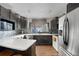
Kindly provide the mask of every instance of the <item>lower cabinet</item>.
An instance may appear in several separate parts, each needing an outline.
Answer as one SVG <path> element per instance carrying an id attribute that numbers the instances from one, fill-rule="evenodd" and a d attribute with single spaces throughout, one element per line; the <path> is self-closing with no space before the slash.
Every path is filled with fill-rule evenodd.
<path id="1" fill-rule="evenodd" d="M 11 56 L 14 56 L 20 55 L 23 56 L 36 56 L 36 51 L 35 44 L 32 45 L 32 46 L 27 49 L 28 50 L 22 51 L 14 50 L 15 53 Z"/>
<path id="2" fill-rule="evenodd" d="M 35 44 L 33 45 L 26 51 L 26 55 L 29 56 L 36 56 L 36 51 Z"/>
<path id="3" fill-rule="evenodd" d="M 56 50 L 57 52 L 58 50 L 58 35 L 53 35 L 52 38 L 52 45 Z"/>
<path id="4" fill-rule="evenodd" d="M 36 39 L 37 40 L 36 45 L 47 45 L 45 44 L 49 45 L 52 45 L 52 36 L 50 35 L 51 36 L 47 35 L 35 35 L 34 34 L 33 39 Z"/>

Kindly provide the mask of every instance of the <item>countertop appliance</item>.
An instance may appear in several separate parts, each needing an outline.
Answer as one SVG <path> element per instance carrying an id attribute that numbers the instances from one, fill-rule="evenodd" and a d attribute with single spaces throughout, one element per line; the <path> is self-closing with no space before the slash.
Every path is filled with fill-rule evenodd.
<path id="1" fill-rule="evenodd" d="M 63 24 L 62 27 L 59 23 L 59 32 L 61 30 L 62 30 L 61 33 L 62 31 L 62 35 L 59 35 L 59 46 L 60 46 L 66 51 L 70 54 L 74 56 L 79 56 L 79 7 L 75 9 L 64 16 L 63 20 Z M 61 29 L 60 29 L 61 27 L 63 28 Z M 60 21 L 60 20 L 59 19 L 59 21 Z"/>

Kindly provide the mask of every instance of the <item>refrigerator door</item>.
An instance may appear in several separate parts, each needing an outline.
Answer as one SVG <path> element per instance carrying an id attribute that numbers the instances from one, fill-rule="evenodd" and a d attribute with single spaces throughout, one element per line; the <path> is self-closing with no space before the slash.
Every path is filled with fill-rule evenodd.
<path id="1" fill-rule="evenodd" d="M 67 48 L 69 41 L 69 22 L 67 16 L 64 21 L 63 28 L 63 38 L 64 44 L 66 45 L 66 49 Z"/>
<path id="2" fill-rule="evenodd" d="M 76 8 L 76 9 L 67 14 L 67 15 L 69 22 L 69 43 L 67 51 L 68 51 L 73 55 L 77 55 L 78 57 L 79 53 L 79 8 Z"/>

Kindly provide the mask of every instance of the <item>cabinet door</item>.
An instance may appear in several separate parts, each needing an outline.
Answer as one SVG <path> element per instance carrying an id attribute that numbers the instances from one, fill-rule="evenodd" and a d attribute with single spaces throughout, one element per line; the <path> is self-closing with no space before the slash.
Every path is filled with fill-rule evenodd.
<path id="1" fill-rule="evenodd" d="M 21 28 L 24 29 L 26 28 L 26 22 L 25 17 L 22 17 L 21 15 L 20 22 Z"/>
<path id="2" fill-rule="evenodd" d="M 19 19 L 17 17 L 16 22 L 16 30 L 18 30 L 18 21 Z"/>
<path id="3" fill-rule="evenodd" d="M 25 30 L 26 26 L 26 20 L 23 20 L 22 24 L 22 28 L 24 28 Z"/>
<path id="4" fill-rule="evenodd" d="M 52 40 L 53 46 L 56 50 L 57 52 L 58 50 L 58 36 L 53 35 L 53 39 Z"/>
<path id="5" fill-rule="evenodd" d="M 11 10 L 10 12 L 10 20 L 12 21 L 16 21 L 16 17 L 15 12 L 14 14 Z"/>
<path id="6" fill-rule="evenodd" d="M 1 6 L 0 7 L 0 14 L 2 15 L 0 15 L 2 18 L 9 19 L 9 10 Z"/>
<path id="7" fill-rule="evenodd" d="M 51 32 L 54 33 L 58 33 L 58 18 L 57 18 L 51 21 Z"/>
<path id="8" fill-rule="evenodd" d="M 20 29 L 18 27 L 18 25 L 19 21 L 18 23 L 19 19 L 19 18 L 17 14 L 14 14 L 14 18 L 16 30 Z"/>
<path id="9" fill-rule="evenodd" d="M 22 19 L 20 19 L 20 20 L 20 25 L 21 29 L 24 28 L 22 27 L 23 23 Z"/>
<path id="10" fill-rule="evenodd" d="M 18 19 L 18 28 L 20 31 L 21 27 L 21 21 L 19 17 Z"/>
<path id="11" fill-rule="evenodd" d="M 42 36 L 44 35 L 38 35 L 40 36 L 35 36 L 32 38 L 37 40 L 36 45 L 46 44 L 44 45 L 48 44 L 46 45 L 51 45 L 52 43 L 52 37 L 50 36 L 44 36 L 46 35 Z"/>
<path id="12" fill-rule="evenodd" d="M 18 30 L 19 29 L 18 26 L 19 21 L 18 23 L 19 18 L 16 18 L 15 21 L 15 29 Z"/>

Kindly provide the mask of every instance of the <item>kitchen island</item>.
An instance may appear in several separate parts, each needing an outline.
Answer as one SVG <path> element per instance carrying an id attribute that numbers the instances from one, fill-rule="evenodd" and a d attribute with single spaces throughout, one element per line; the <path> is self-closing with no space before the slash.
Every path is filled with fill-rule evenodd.
<path id="1" fill-rule="evenodd" d="M 24 36 L 28 39 L 33 39 L 37 40 L 36 45 L 52 45 L 52 35 L 57 35 L 59 34 L 55 34 L 43 33 L 34 33 L 32 34 L 25 34 L 17 35 L 16 37 L 20 38 L 24 38 Z"/>
<path id="2" fill-rule="evenodd" d="M 44 34 L 44 33 L 40 34 L 38 32 L 37 34 L 19 34 L 19 35 L 16 35 L 9 38 L 7 38 L 6 39 L 4 38 L 4 39 L 0 40 L 0 45 L 1 47 L 4 47 L 9 49 L 12 50 L 13 52 L 16 52 L 14 54 L 16 56 L 17 54 L 22 54 L 23 56 L 35 56 L 36 55 L 36 45 L 44 44 L 47 45 L 48 44 L 50 45 L 50 43 L 52 43 L 52 39 L 50 37 L 52 37 L 53 35 L 58 35 L 58 34 L 49 34 L 47 33 L 47 34 Z M 36 37 L 35 39 L 34 37 Z M 40 39 L 39 37 L 41 37 Z M 49 37 L 49 39 L 47 39 Z M 44 40 L 43 38 L 45 38 Z M 38 38 L 39 38 L 39 39 Z M 41 40 L 41 41 L 40 41 Z M 52 45 L 52 44 L 51 45 Z"/>
<path id="3" fill-rule="evenodd" d="M 14 37 L 10 37 L 12 38 L 8 38 L 1 40 L 0 41 L 0 46 L 3 47 L 7 48 L 15 52 L 15 54 L 30 55 L 31 56 L 32 55 L 36 55 L 35 52 L 35 44 L 36 40 L 30 39 L 32 40 L 26 39 L 21 39 Z"/>

